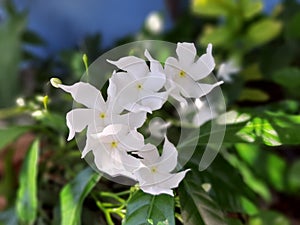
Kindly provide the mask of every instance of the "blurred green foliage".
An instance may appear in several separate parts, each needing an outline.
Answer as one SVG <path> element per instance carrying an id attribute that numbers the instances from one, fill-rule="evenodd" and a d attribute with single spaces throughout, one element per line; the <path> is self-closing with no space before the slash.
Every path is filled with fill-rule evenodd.
<path id="1" fill-rule="evenodd" d="M 82 60 L 83 52 L 73 49 L 61 52 L 54 58 L 41 59 L 22 49 L 25 43 L 41 45 L 43 41 L 35 34 L 26 29 L 26 13 L 17 12 L 11 4 L 6 4 L 7 19 L 0 24 L 0 49 L 2 53 L 0 60 L 0 107 L 0 119 L 4 125 L 0 130 L 0 199 L 0 223 L 7 225 L 24 224 L 119 224 L 170 224 L 206 225 L 217 224 L 238 225 L 242 224 L 257 225 L 271 224 L 286 225 L 299 224 L 300 184 L 300 113 L 300 60 L 300 4 L 293 0 L 286 0 L 275 7 L 270 15 L 263 13 L 264 2 L 260 0 L 192 0 L 188 9 L 175 19 L 175 24 L 173 29 L 164 33 L 152 33 L 143 27 L 137 36 L 124 37 L 118 44 L 138 39 L 159 39 L 174 42 L 195 42 L 200 52 L 211 42 L 214 47 L 213 51 L 217 64 L 233 60 L 240 69 L 222 88 L 227 105 L 227 127 L 221 152 L 207 170 L 199 172 L 198 165 L 209 136 L 211 126 L 209 122 L 202 126 L 196 152 L 185 167 L 193 169 L 175 192 L 175 199 L 168 196 L 150 196 L 133 187 L 128 187 L 116 184 L 107 180 L 86 167 L 86 163 L 82 161 L 75 141 L 66 143 L 67 130 L 65 124 L 65 113 L 71 108 L 71 97 L 50 89 L 48 79 L 59 71 L 58 77 L 62 75 L 66 84 L 78 81 L 86 68 Z M 87 37 L 84 51 L 91 62 L 104 52 L 100 45 L 100 35 Z M 29 77 L 29 83 L 36 83 L 29 91 L 27 85 L 20 85 L 22 70 L 21 63 L 33 61 L 31 71 L 35 75 Z M 22 137 L 31 134 L 37 141 L 27 144 L 22 142 Z M 16 156 L 22 155 L 22 150 L 26 156 L 22 157 L 21 162 L 16 160 Z M 15 105 L 16 96 L 25 96 Z M 167 119 L 173 114 L 166 111 L 163 115 Z M 189 139 L 185 145 L 179 146 L 179 150 L 188 147 Z M 162 58 L 169 54 L 162 49 Z M 49 100 L 45 103 L 45 94 Z"/>

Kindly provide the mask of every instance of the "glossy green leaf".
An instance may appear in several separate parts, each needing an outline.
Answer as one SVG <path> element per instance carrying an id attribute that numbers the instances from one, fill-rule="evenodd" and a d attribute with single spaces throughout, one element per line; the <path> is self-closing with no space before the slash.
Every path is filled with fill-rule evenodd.
<path id="1" fill-rule="evenodd" d="M 256 145 L 246 144 L 236 144 L 236 149 L 239 155 L 252 169 L 256 176 L 262 179 L 277 190 L 283 190 L 285 186 L 285 171 L 287 170 L 287 166 L 285 161 L 274 153 L 263 149 Z"/>
<path id="2" fill-rule="evenodd" d="M 0 129 L 0 150 L 4 147 L 12 142 L 20 136 L 26 132 L 30 129 L 30 127 L 26 127 L 16 126 L 15 127 L 11 127 Z"/>
<path id="3" fill-rule="evenodd" d="M 164 222 L 169 225 L 175 225 L 174 210 L 174 199 L 171 195 L 162 194 L 157 196 L 148 194 L 141 191 L 137 191 L 129 200 L 127 207 L 126 215 L 123 225 L 140 225 L 149 224 L 149 220 L 155 225 L 160 222 Z"/>
<path id="4" fill-rule="evenodd" d="M 278 21 L 270 19 L 263 19 L 251 25 L 247 32 L 246 37 L 247 35 L 247 40 L 252 47 L 263 44 L 275 38 L 281 31 L 282 27 L 282 23 Z"/>
<path id="5" fill-rule="evenodd" d="M 185 178 L 180 185 L 179 190 L 179 195 L 181 208 L 181 212 L 183 220 L 185 225 L 219 225 L 226 224 L 226 222 L 223 214 L 216 202 L 214 202 L 210 196 L 202 189 L 201 185 L 198 181 L 197 177 L 195 176 L 194 171 L 190 171 L 188 175 Z"/>
<path id="6" fill-rule="evenodd" d="M 83 201 L 100 179 L 100 175 L 98 174 L 89 167 L 80 172 L 72 181 L 65 186 L 60 193 L 60 198 L 61 220 L 61 225 L 77 225 L 81 224 L 81 212 Z"/>
<path id="7" fill-rule="evenodd" d="M 32 224 L 36 221 L 38 203 L 37 194 L 37 183 L 38 163 L 39 145 L 39 141 L 35 140 L 28 151 L 22 166 L 21 172 L 19 178 L 20 178 L 19 183 L 19 187 L 17 192 L 16 209 L 17 215 L 20 222 L 27 225 Z"/>

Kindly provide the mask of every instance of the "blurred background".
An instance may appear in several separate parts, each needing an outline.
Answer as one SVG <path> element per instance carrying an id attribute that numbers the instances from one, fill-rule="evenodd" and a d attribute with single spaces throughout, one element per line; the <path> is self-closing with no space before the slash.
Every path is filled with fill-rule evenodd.
<path id="1" fill-rule="evenodd" d="M 30 143 L 40 135 L 44 149 L 40 155 L 39 162 L 41 166 L 39 186 L 45 188 L 40 193 L 39 199 L 46 204 L 40 208 L 43 222 L 49 220 L 54 216 L 49 212 L 55 204 L 46 195 L 53 192 L 55 197 L 63 185 L 79 170 L 84 167 L 78 151 L 66 156 L 68 164 L 57 160 L 64 153 L 76 149 L 76 142 L 66 145 L 65 140 L 67 132 L 64 116 L 71 106 L 70 96 L 62 95 L 52 88 L 48 81 L 52 77 L 58 77 L 69 84 L 79 81 L 85 70 L 82 55 L 86 54 L 90 63 L 105 52 L 119 45 L 138 40 L 156 39 L 172 42 L 194 42 L 200 54 L 204 51 L 208 43 L 212 43 L 217 66 L 215 72 L 219 79 L 224 80 L 223 90 L 228 109 L 243 110 L 254 109 L 257 115 L 264 111 L 279 112 L 294 116 L 299 115 L 300 85 L 300 0 L 165 0 L 143 1 L 138 0 L 124 1 L 92 0 L 81 1 L 61 0 L 18 0 L 10 1 L 0 0 L 0 140 L 0 210 L 6 211 L 15 203 L 16 191 L 19 186 L 18 174 Z M 256 214 L 254 219 L 243 214 L 229 214 L 233 217 L 241 217 L 242 224 L 300 224 L 300 163 L 299 134 L 300 124 L 298 119 L 293 129 L 295 137 L 279 147 L 261 147 L 265 157 L 255 164 L 251 164 L 251 155 L 241 154 L 246 147 L 241 145 L 232 148 L 237 157 L 246 162 L 243 177 L 248 185 L 253 188 L 260 199 L 256 205 L 260 209 L 266 210 L 266 214 Z M 256 164 L 264 165 L 266 157 L 270 162 L 270 166 L 260 171 Z M 240 165 L 228 160 L 240 170 Z"/>

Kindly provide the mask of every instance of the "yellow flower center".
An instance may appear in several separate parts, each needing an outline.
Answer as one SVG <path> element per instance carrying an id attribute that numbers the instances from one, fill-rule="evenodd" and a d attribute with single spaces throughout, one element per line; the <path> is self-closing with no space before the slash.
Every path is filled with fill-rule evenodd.
<path id="1" fill-rule="evenodd" d="M 116 141 L 112 141 L 111 144 L 111 148 L 117 148 L 118 144 Z"/>
<path id="2" fill-rule="evenodd" d="M 100 113 L 99 116 L 102 120 L 103 119 L 106 117 L 106 114 L 104 113 Z"/>
<path id="3" fill-rule="evenodd" d="M 179 73 L 179 75 L 182 79 L 183 78 L 186 76 L 186 71 L 185 73 L 182 69 Z"/>
<path id="4" fill-rule="evenodd" d="M 157 169 L 154 165 L 152 168 L 151 166 L 151 171 L 152 173 L 156 173 L 157 171 Z"/>
<path id="5" fill-rule="evenodd" d="M 138 90 L 142 89 L 142 84 L 138 84 L 137 87 L 137 89 L 140 89 Z"/>

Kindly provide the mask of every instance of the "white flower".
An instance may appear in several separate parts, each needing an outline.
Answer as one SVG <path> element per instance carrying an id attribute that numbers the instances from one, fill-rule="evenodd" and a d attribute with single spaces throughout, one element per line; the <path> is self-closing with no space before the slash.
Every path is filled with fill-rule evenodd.
<path id="1" fill-rule="evenodd" d="M 213 105 L 209 105 L 207 102 L 203 102 L 199 99 L 195 99 L 195 103 L 196 109 L 197 107 L 196 113 L 193 119 L 193 123 L 194 125 L 199 127 L 205 123 L 213 119 L 218 115 L 216 110 Z"/>
<path id="2" fill-rule="evenodd" d="M 146 49 L 145 55 L 150 62 L 150 71 L 149 69 L 145 61 L 145 60 L 132 56 L 124 57 L 116 61 L 107 61 L 115 65 L 120 69 L 127 72 L 118 72 L 113 74 L 110 81 L 113 85 L 111 86 L 117 94 L 115 98 L 116 102 L 115 105 L 119 105 L 124 109 L 132 112 L 136 112 L 145 111 L 150 113 L 155 110 L 160 109 L 167 99 L 168 95 L 168 92 L 163 92 L 159 91 L 163 88 L 166 80 L 164 72 L 163 74 L 163 69 L 160 63 L 152 58 Z"/>
<path id="3" fill-rule="evenodd" d="M 130 113 L 119 115 L 119 112 L 115 111 L 112 104 L 110 104 L 110 99 L 115 97 L 109 95 L 108 101 L 105 102 L 100 91 L 90 84 L 82 82 L 79 82 L 69 86 L 61 84 L 57 84 L 57 87 L 62 89 L 67 92 L 70 93 L 75 101 L 87 107 L 88 108 L 78 108 L 74 109 L 67 113 L 66 117 L 67 125 L 69 129 L 68 141 L 74 138 L 76 132 L 81 132 L 87 126 L 87 134 L 100 133 L 104 128 L 104 127 L 110 124 L 117 123 L 127 124 L 133 128 L 137 128 L 142 126 L 146 118 L 146 113 Z M 87 138 L 85 147 L 82 153 L 83 158 L 91 149 L 95 144 L 91 139 Z"/>
<path id="4" fill-rule="evenodd" d="M 232 75 L 237 73 L 241 70 L 240 69 L 237 65 L 235 61 L 231 60 L 230 61 L 223 63 L 220 66 L 217 75 L 217 77 L 225 81 L 226 82 L 231 82 L 232 80 Z"/>
<path id="5" fill-rule="evenodd" d="M 177 159 L 178 153 L 176 149 L 173 144 L 169 142 L 165 136 L 165 138 L 162 155 L 160 156 L 157 149 L 154 145 L 148 144 L 141 150 L 137 153 L 142 157 L 142 166 L 134 172 L 135 176 L 139 183 L 141 189 L 145 192 L 153 195 L 166 194 L 173 196 L 172 188 L 176 188 L 189 170 L 187 170 L 177 173 L 171 173 L 175 168 L 177 164 Z"/>
<path id="6" fill-rule="evenodd" d="M 135 179 L 135 177 L 132 172 L 137 169 L 140 165 L 140 160 L 128 154 L 130 152 L 136 152 L 144 147 L 144 139 L 142 135 L 135 130 L 130 130 L 127 126 L 119 124 L 116 124 L 105 127 L 101 133 L 90 135 L 94 140 L 95 146 L 93 146 L 93 152 L 95 164 L 98 169 L 103 172 L 111 176 L 116 176 L 120 175 Z"/>
<path id="7" fill-rule="evenodd" d="M 178 43 L 177 46 L 176 51 L 178 58 L 170 57 L 166 59 L 165 66 L 165 71 L 167 78 L 166 89 L 172 89 L 170 95 L 175 99 L 179 101 L 185 101 L 183 97 L 190 98 L 199 98 L 207 94 L 215 87 L 221 84 L 223 82 L 219 82 L 212 84 L 203 83 L 199 80 L 201 80 L 207 77 L 213 70 L 215 66 L 214 59 L 212 55 L 212 45 L 210 44 L 208 45 L 206 54 L 204 54 L 195 62 L 196 54 L 196 49 L 193 43 Z"/>
<path id="8" fill-rule="evenodd" d="M 160 13 L 155 12 L 151 12 L 146 19 L 145 25 L 147 29 L 151 32 L 155 34 L 158 34 L 162 32 L 164 24 L 161 15 L 158 14 Z"/>

